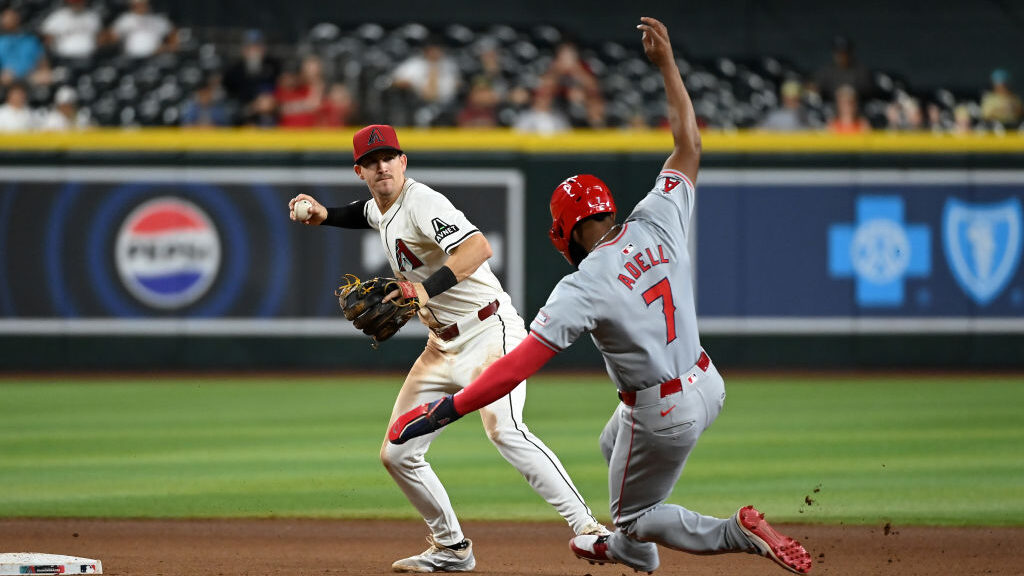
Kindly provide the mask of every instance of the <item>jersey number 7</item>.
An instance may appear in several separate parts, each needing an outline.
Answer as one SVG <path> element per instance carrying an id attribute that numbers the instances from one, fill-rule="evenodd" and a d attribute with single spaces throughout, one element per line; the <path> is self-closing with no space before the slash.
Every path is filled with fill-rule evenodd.
<path id="1" fill-rule="evenodd" d="M 644 300 L 648 307 L 656 300 L 662 299 L 663 303 L 663 313 L 666 325 L 666 344 L 670 343 L 676 339 L 676 333 L 674 316 L 676 310 L 673 300 L 670 283 L 668 278 L 664 278 L 655 284 L 642 293 Z"/>

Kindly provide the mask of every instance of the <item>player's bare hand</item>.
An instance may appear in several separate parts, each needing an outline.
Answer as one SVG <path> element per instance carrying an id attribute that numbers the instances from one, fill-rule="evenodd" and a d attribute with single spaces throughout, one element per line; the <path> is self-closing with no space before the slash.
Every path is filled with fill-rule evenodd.
<path id="1" fill-rule="evenodd" d="M 641 17 L 641 23 L 636 27 L 642 31 L 642 45 L 649 60 L 659 68 L 669 64 L 674 64 L 674 59 L 671 44 L 666 26 L 657 19 L 649 17 Z"/>
<path id="2" fill-rule="evenodd" d="M 316 201 L 316 199 L 306 194 L 299 194 L 290 200 L 288 204 L 289 212 L 289 218 L 293 221 L 298 221 L 307 225 L 319 225 L 327 218 L 327 212 L 326 208 Z M 307 219 L 303 220 L 296 215 L 295 204 L 304 200 L 308 201 L 310 204 L 308 211 L 309 215 Z"/>
<path id="3" fill-rule="evenodd" d="M 429 299 L 425 289 L 422 283 L 405 281 L 398 282 L 399 288 L 391 291 L 383 298 L 382 302 L 387 302 L 393 300 L 397 300 L 402 303 L 415 302 L 418 307 L 424 306 Z"/>

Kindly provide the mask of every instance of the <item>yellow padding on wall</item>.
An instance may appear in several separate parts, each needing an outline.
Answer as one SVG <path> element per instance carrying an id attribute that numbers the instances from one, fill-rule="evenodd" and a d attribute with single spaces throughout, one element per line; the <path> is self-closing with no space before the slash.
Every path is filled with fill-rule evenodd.
<path id="1" fill-rule="evenodd" d="M 285 152 L 295 151 L 350 152 L 354 129 L 297 131 L 291 130 L 227 129 L 208 130 L 195 129 L 98 129 L 84 132 L 8 134 L 0 135 L 0 151 L 185 151 L 244 152 L 248 151 Z M 988 134 L 951 135 L 947 134 L 878 132 L 851 136 L 812 132 L 785 134 L 744 131 L 706 131 L 703 136 L 704 151 L 708 153 L 896 153 L 1024 153 L 1024 136 L 1016 133 L 1000 136 Z M 512 152 L 542 154 L 575 153 L 667 153 L 672 147 L 671 135 L 665 130 L 619 131 L 576 131 L 551 137 L 517 133 L 507 129 L 477 130 L 400 128 L 398 132 L 403 147 L 407 153 L 449 151 L 480 152 Z"/>

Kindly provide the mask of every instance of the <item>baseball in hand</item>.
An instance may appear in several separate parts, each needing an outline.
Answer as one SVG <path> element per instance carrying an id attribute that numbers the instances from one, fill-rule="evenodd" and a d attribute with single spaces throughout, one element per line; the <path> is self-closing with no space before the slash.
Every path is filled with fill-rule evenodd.
<path id="1" fill-rule="evenodd" d="M 295 215 L 297 221 L 303 222 L 309 219 L 311 215 L 312 203 L 308 200 L 300 200 L 294 204 L 293 208 Z"/>

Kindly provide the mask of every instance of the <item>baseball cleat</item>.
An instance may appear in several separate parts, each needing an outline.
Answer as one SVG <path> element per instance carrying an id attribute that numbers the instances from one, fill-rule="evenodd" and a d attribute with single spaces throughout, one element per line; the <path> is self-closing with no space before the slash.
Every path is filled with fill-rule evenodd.
<path id="1" fill-rule="evenodd" d="M 803 574 L 810 572 L 812 565 L 811 556 L 801 544 L 793 538 L 783 535 L 770 526 L 762 514 L 752 506 L 747 506 L 740 509 L 736 516 L 738 525 L 761 555 L 771 559 L 784 568 L 794 573 Z"/>
<path id="2" fill-rule="evenodd" d="M 467 546 L 459 551 L 438 543 L 431 534 L 426 539 L 430 547 L 421 554 L 396 561 L 392 566 L 393 572 L 465 572 L 472 571 L 475 567 L 475 560 L 472 550 L 472 542 L 466 538 Z"/>
<path id="3" fill-rule="evenodd" d="M 591 564 L 619 563 L 618 561 L 609 554 L 607 541 L 609 536 L 605 535 L 586 534 L 577 536 L 569 540 L 570 548 L 577 557 L 581 559 L 586 560 Z"/>
<path id="4" fill-rule="evenodd" d="M 604 525 L 596 522 L 594 522 L 584 526 L 577 534 L 579 536 L 585 535 L 608 536 L 612 534 Z"/>

